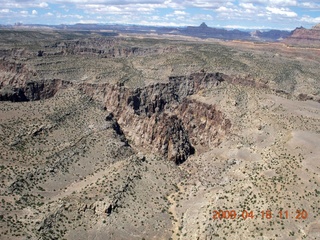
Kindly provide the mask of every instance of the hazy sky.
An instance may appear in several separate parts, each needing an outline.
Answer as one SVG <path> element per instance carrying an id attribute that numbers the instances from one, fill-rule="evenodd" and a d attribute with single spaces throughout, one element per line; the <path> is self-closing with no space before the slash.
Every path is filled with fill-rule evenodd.
<path id="1" fill-rule="evenodd" d="M 0 0 L 0 24 L 13 24 L 17 22 L 25 23 L 48 24 L 100 23 L 109 23 L 174 26 L 201 25 L 201 22 L 206 22 L 208 26 L 215 27 L 259 28 L 293 29 L 296 27 L 303 26 L 308 28 L 320 22 L 320 0 L 303 0 L 299 1 L 295 0 L 232 0 L 228 1 L 220 0 L 209 1 L 201 0 L 188 0 L 184 1 L 180 0 L 70 0 L 50 0 L 46 1 L 36 0 Z"/>

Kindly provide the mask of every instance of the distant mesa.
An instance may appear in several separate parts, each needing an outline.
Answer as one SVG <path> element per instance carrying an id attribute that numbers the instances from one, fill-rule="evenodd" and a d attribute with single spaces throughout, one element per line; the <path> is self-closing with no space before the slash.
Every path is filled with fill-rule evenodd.
<path id="1" fill-rule="evenodd" d="M 316 25 L 311 29 L 320 30 L 320 23 Z"/>
<path id="2" fill-rule="evenodd" d="M 157 34 L 161 35 L 165 34 L 172 35 L 180 35 L 200 38 L 204 39 L 211 38 L 219 39 L 228 41 L 231 40 L 240 40 L 260 42 L 278 42 L 280 41 L 288 45 L 296 45 L 320 48 L 320 23 L 309 29 L 307 29 L 301 26 L 292 31 L 288 30 L 281 30 L 271 29 L 257 30 L 253 31 L 248 29 L 243 29 L 241 30 L 210 27 L 204 22 L 197 26 L 175 27 L 166 26 L 168 27 L 148 26 L 128 24 L 123 25 L 119 24 L 112 24 L 78 23 L 70 25 L 55 25 L 27 24 L 17 23 L 14 25 L 0 25 L 3 28 L 45 28 L 60 29 L 74 31 L 80 31 L 84 34 L 89 34 L 93 33 L 109 37 L 117 36 L 121 33 L 148 34 Z"/>
<path id="3" fill-rule="evenodd" d="M 307 29 L 302 27 L 296 28 L 288 38 L 284 39 L 284 43 L 289 44 L 287 45 L 292 45 L 304 47 L 312 47 L 319 48 L 320 46 L 320 24 L 318 24 L 311 28 L 312 29 Z"/>
<path id="4" fill-rule="evenodd" d="M 228 30 L 220 28 L 216 28 L 208 27 L 206 23 L 204 22 L 199 25 L 201 26 L 188 26 L 187 28 L 183 29 L 180 30 L 180 34 L 196 37 L 203 38 L 214 38 L 226 40 L 230 40 L 237 39 L 237 40 L 241 39 L 245 39 L 247 40 L 251 38 L 250 33 L 237 30 Z"/>
<path id="5" fill-rule="evenodd" d="M 252 32 L 252 36 L 257 38 L 262 39 L 266 41 L 276 41 L 289 37 L 292 33 L 292 31 L 278 30 L 262 31 L 259 30 Z"/>

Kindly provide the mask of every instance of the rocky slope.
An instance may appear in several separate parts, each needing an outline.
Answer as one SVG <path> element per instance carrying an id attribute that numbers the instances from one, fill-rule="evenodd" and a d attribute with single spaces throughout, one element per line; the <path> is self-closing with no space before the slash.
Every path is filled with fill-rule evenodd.
<path id="1" fill-rule="evenodd" d="M 149 146 L 150 150 L 160 153 L 178 164 L 184 162 L 194 151 L 193 145 L 202 145 L 208 147 L 212 147 L 218 144 L 223 136 L 228 132 L 231 126 L 230 120 L 224 118 L 223 114 L 213 105 L 207 105 L 197 101 L 188 99 L 187 97 L 201 90 L 212 87 L 222 81 L 221 74 L 217 73 L 215 74 L 202 72 L 193 74 L 189 76 L 173 77 L 169 77 L 169 83 L 157 84 L 135 89 L 135 90 L 128 89 L 123 86 L 106 84 L 102 85 L 95 85 L 83 84 L 80 88 L 88 95 L 102 102 L 106 107 L 116 118 L 120 125 L 132 140 L 136 146 Z"/>
<path id="2" fill-rule="evenodd" d="M 185 161 L 195 150 L 193 145 L 200 145 L 204 147 L 211 147 L 216 146 L 221 142 L 221 138 L 228 132 L 231 126 L 230 120 L 224 118 L 222 112 L 213 105 L 204 104 L 195 100 L 186 98 L 202 90 L 218 85 L 223 79 L 221 73 L 208 73 L 202 72 L 186 76 L 170 77 L 168 83 L 161 83 L 147 86 L 143 88 L 131 89 L 125 87 L 121 85 L 103 84 L 80 84 L 79 88 L 86 94 L 97 100 L 101 101 L 112 115 L 117 119 L 117 121 L 136 146 L 149 146 L 149 150 L 157 152 L 169 159 L 179 164 Z M 29 81 L 25 81 L 29 76 L 17 66 L 7 66 L 4 71 L 16 71 L 16 75 L 9 81 L 5 80 L 1 83 L 6 84 L 1 90 L 0 100 L 22 101 L 37 100 L 49 98 L 55 95 L 58 90 L 66 87 L 72 83 L 55 79 L 51 80 Z"/>
<path id="3" fill-rule="evenodd" d="M 1 79 L 0 84 L 0 100 L 11 101 L 16 101 L 14 102 L 23 101 L 38 100 L 48 98 L 53 96 L 58 90 L 66 85 L 65 81 L 58 79 L 38 79 L 36 71 L 26 64 L 18 61 L 9 60 L 12 55 L 16 58 L 23 58 L 20 51 L 18 51 L 18 56 L 15 51 L 10 51 L 1 54 L 7 55 L 0 62 L 0 75 Z"/>
<path id="4" fill-rule="evenodd" d="M 0 235 L 6 239 L 20 239 L 24 238 L 37 239 L 79 239 L 79 234 L 86 229 L 95 229 L 93 233 L 86 231 L 82 234 L 101 239 L 114 234 L 117 239 L 125 239 L 127 235 L 126 231 L 129 226 L 134 226 L 137 218 L 144 219 L 141 227 L 149 228 L 150 236 L 160 236 L 152 227 L 170 228 L 170 216 L 166 210 L 168 205 L 163 197 L 175 190 L 172 185 L 179 177 L 179 173 L 174 170 L 174 164 L 152 156 L 148 157 L 137 153 L 128 143 L 117 122 L 111 118 L 105 119 L 106 110 L 73 87 L 64 89 L 60 89 L 55 96 L 46 100 L 20 103 L 2 102 L 1 111 L 0 129 L 1 147 L 1 181 L 0 185 L 2 205 L 0 212 Z M 20 123 L 8 121 L 4 119 L 11 114 L 11 108 L 19 112 L 19 119 Z M 122 209 L 130 207 L 132 216 Z M 169 238 L 170 234 L 164 232 L 160 234 Z M 157 224 L 158 219 L 164 220 L 164 224 Z M 138 229 L 133 229 L 134 234 L 140 234 Z M 150 210 L 156 208 L 159 214 Z M 152 192 L 152 197 L 146 195 Z M 144 205 L 144 209 L 137 207 Z"/>

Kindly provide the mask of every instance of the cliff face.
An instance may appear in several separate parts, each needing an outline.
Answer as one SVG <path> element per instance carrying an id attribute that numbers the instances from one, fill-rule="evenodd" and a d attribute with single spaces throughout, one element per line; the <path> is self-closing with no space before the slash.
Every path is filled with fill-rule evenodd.
<path id="1" fill-rule="evenodd" d="M 137 56 L 141 56 L 160 53 L 176 51 L 177 50 L 171 47 L 163 48 L 155 48 L 129 47 L 119 46 L 120 40 L 105 38 L 91 38 L 86 40 L 68 41 L 63 41 L 54 43 L 50 45 L 46 45 L 44 49 L 38 51 L 37 56 L 40 57 L 54 55 L 91 55 L 98 56 L 104 58 L 124 57 Z"/>
<path id="2" fill-rule="evenodd" d="M 58 79 L 38 79 L 37 72 L 29 68 L 26 64 L 14 61 L 6 60 L 8 59 L 4 58 L 0 61 L 0 101 L 12 101 L 16 102 L 23 101 L 30 101 L 44 99 L 54 96 L 57 91 L 61 88 L 69 84 L 69 82 Z M 13 50 L 7 53 L 8 54 L 20 56 L 24 53 L 16 50 Z"/>
<path id="3" fill-rule="evenodd" d="M 316 27 L 311 29 L 299 28 L 295 29 L 293 33 L 290 38 L 302 39 L 311 40 L 320 40 L 320 29 Z"/>
<path id="4" fill-rule="evenodd" d="M 185 76 L 170 76 L 168 83 L 158 83 L 141 88 L 131 89 L 119 84 L 93 84 L 89 83 L 73 84 L 77 88 L 93 98 L 100 101 L 112 115 L 119 126 L 120 131 L 123 131 L 136 146 L 146 148 L 162 155 L 178 164 L 183 162 L 194 153 L 197 146 L 212 147 L 218 145 L 232 125 L 215 106 L 202 103 L 187 97 L 200 91 L 218 85 L 223 79 L 223 75 L 219 73 L 210 73 L 200 72 Z M 0 100 L 19 101 L 30 101 L 50 98 L 54 96 L 59 89 L 72 85 L 70 82 L 59 79 L 38 79 L 37 72 L 30 70 L 27 65 L 8 61 L 3 59 L 0 64 L 1 71 L 3 75 L 0 90 Z M 60 43 L 53 48 L 61 48 L 65 54 L 81 54 L 84 46 L 88 47 L 87 42 L 73 42 L 70 47 Z M 132 49 L 128 52 L 116 51 L 119 56 L 139 53 L 142 49 Z M 98 48 L 94 41 L 89 41 L 93 50 Z M 104 43 L 113 47 L 114 41 Z M 38 53 L 40 58 L 46 51 Z"/>
<path id="5" fill-rule="evenodd" d="M 30 79 L 34 78 L 35 75 L 36 77 L 36 72 L 35 72 L 28 68 L 25 64 L 14 61 L 7 60 L 4 58 L 0 60 L 0 71 L 1 75 L 0 82 L 0 88 L 9 85 L 13 87 L 20 87 L 24 86 L 27 80 Z M 12 52 L 11 52 L 7 54 L 12 54 Z"/>
<path id="6" fill-rule="evenodd" d="M 8 85 L 0 90 L 0 101 L 11 101 L 16 102 L 27 101 L 31 101 L 50 98 L 54 96 L 59 89 L 66 87 L 69 83 L 65 81 L 58 79 L 48 79 L 50 80 L 31 81 L 27 81 L 24 86 L 18 87 L 13 87 Z"/>
<path id="7" fill-rule="evenodd" d="M 224 114 L 213 105 L 208 104 L 200 102 L 193 100 L 186 99 L 176 110 L 176 114 L 180 116 L 184 125 L 187 126 L 188 131 L 192 144 L 197 146 L 201 146 L 210 147 L 219 145 L 224 134 L 228 133 L 231 127 L 231 121 L 225 118 Z"/>
<path id="8" fill-rule="evenodd" d="M 295 45 L 311 47 L 320 47 L 320 28 L 316 26 L 311 29 L 306 29 L 302 27 L 301 28 L 297 28 L 293 31 L 292 35 L 285 39 L 284 40 L 285 43 L 291 45 Z"/>
<path id="9" fill-rule="evenodd" d="M 145 146 L 152 151 L 158 152 L 179 164 L 185 161 L 188 157 L 194 153 L 194 146 L 199 145 L 210 147 L 218 145 L 223 137 L 231 127 L 231 122 L 223 116 L 222 112 L 212 105 L 202 103 L 195 100 L 186 98 L 202 89 L 218 84 L 222 79 L 220 74 L 195 73 L 189 76 L 169 77 L 169 83 L 156 84 L 133 90 L 121 86 L 109 85 L 83 84 L 80 88 L 87 94 L 98 100 L 102 101 L 108 110 L 113 113 L 122 129 L 137 146 Z"/>
<path id="10" fill-rule="evenodd" d="M 192 74 L 189 76 L 171 76 L 168 83 L 159 83 L 142 88 L 134 89 L 128 89 L 121 85 L 80 83 L 79 87 L 84 93 L 103 103 L 109 112 L 115 117 L 117 122 L 129 138 L 133 141 L 136 146 L 145 146 L 152 151 L 157 152 L 178 164 L 182 163 L 195 151 L 194 146 L 198 146 L 212 147 L 219 144 L 223 136 L 227 133 L 231 126 L 230 120 L 224 118 L 221 111 L 217 110 L 216 106 L 206 104 L 186 98 L 200 90 L 212 87 L 218 84 L 223 80 L 221 73 L 207 73 L 202 72 Z M 71 83 L 56 79 L 51 80 L 31 81 L 20 81 L 18 87 L 13 87 L 9 89 L 3 88 L 0 96 L 0 100 L 22 101 L 37 100 L 52 97 L 61 88 L 65 87 Z"/>

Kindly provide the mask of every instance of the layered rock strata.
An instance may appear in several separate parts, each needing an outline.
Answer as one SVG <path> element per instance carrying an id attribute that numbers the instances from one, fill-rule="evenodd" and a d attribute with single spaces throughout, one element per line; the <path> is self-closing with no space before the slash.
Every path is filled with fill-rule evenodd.
<path id="1" fill-rule="evenodd" d="M 98 56 L 102 58 L 113 58 L 122 57 L 139 56 L 143 56 L 152 54 L 156 54 L 168 52 L 173 52 L 177 50 L 175 47 L 156 48 L 130 47 L 120 47 L 119 44 L 121 40 L 117 39 L 99 38 L 91 38 L 86 40 L 68 41 L 63 41 L 54 43 L 50 45 L 46 45 L 44 49 L 38 51 L 37 56 L 40 57 L 54 55 L 87 55 Z"/>
<path id="2" fill-rule="evenodd" d="M 188 97 L 202 90 L 214 87 L 224 80 L 224 75 L 217 73 L 207 73 L 203 71 L 186 76 L 170 76 L 168 83 L 159 83 L 135 89 L 127 88 L 121 84 L 98 84 L 84 83 L 75 85 L 69 82 L 58 79 L 40 80 L 36 81 L 21 79 L 16 82 L 8 82 L 2 81 L 5 86 L 1 89 L 0 96 L 0 100 L 21 101 L 38 100 L 53 97 L 57 91 L 70 85 L 74 85 L 92 98 L 101 102 L 111 114 L 107 117 L 117 122 L 119 125 L 119 132 L 123 130 L 125 134 L 136 146 L 156 152 L 162 155 L 178 164 L 182 163 L 191 155 L 195 152 L 195 146 L 212 147 L 216 146 L 220 143 L 223 136 L 227 133 L 231 126 L 230 120 L 226 119 L 221 111 L 216 106 L 203 103 Z M 12 71 L 19 73 L 16 65 Z M 27 69 L 25 65 L 20 69 Z M 7 65 L 6 72 L 10 71 Z"/>
<path id="3" fill-rule="evenodd" d="M 216 106 L 207 104 L 188 98 L 188 96 L 192 95 L 201 90 L 213 87 L 223 80 L 222 75 L 218 73 L 208 73 L 202 72 L 193 74 L 189 76 L 170 77 L 168 83 L 159 83 L 132 90 L 120 85 L 98 84 L 84 84 L 80 86 L 80 89 L 97 100 L 102 101 L 109 112 L 112 112 L 117 121 L 128 137 L 137 146 L 143 146 L 151 150 L 159 153 L 178 164 L 184 162 L 195 150 L 194 146 L 199 145 L 207 147 L 213 147 L 218 145 L 223 137 L 230 129 L 231 123 Z"/>

